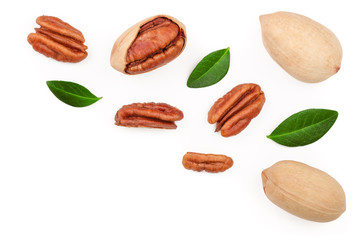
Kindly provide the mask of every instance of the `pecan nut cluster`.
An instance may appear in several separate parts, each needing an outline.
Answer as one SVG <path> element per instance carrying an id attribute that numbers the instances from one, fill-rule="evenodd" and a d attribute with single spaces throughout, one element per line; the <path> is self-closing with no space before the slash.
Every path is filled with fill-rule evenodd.
<path id="1" fill-rule="evenodd" d="M 212 154 L 206 154 L 190 152 L 188 152 L 183 156 L 183 160 L 182 163 L 185 168 L 191 170 L 197 171 L 199 172 L 204 170 L 207 172 L 215 173 L 220 172 L 222 172 L 230 168 L 233 164 L 233 160 L 229 157 L 224 155 Z"/>
<path id="2" fill-rule="evenodd" d="M 217 123 L 215 131 L 221 131 L 221 136 L 227 137 L 235 135 L 239 133 L 244 129 L 245 129 L 252 119 L 256 117 L 260 112 L 265 101 L 265 96 L 259 85 L 251 83 L 241 84 L 235 87 L 229 92 L 221 98 L 217 100 L 211 108 L 208 113 L 208 121 L 210 124 Z"/>
<path id="3" fill-rule="evenodd" d="M 116 69 L 126 74 L 137 74 L 147 72 L 166 64 L 174 59 L 184 50 L 187 38 L 185 26 L 175 18 L 165 15 L 158 15 L 139 22 L 122 34 L 115 43 L 111 55 L 111 65 Z M 222 136 L 228 137 L 240 133 L 260 111 L 265 101 L 264 95 L 259 85 L 249 83 L 236 86 L 221 98 L 217 100 L 208 113 L 208 122 L 212 124 L 217 122 L 216 131 L 221 131 Z M 41 16 L 36 19 L 41 28 L 35 28 L 36 33 L 28 34 L 28 41 L 33 47 L 37 51 L 48 57 L 65 62 L 79 62 L 87 57 L 87 48 L 84 44 L 85 40 L 81 32 L 58 18 L 49 16 Z M 165 103 L 136 103 L 125 105 L 118 110 L 115 116 L 115 125 L 129 127 L 141 127 L 167 129 L 177 129 L 176 121 L 183 119 L 183 112 L 177 108 Z M 183 166 L 187 169 L 217 173 L 229 169 L 233 164 L 232 158 L 224 155 L 187 152 L 182 159 Z"/>
<path id="4" fill-rule="evenodd" d="M 36 23 L 40 24 L 40 28 L 35 28 L 36 33 L 30 33 L 27 38 L 28 42 L 32 45 L 33 49 L 46 56 L 54 59 L 58 61 L 69 62 L 73 62 L 73 63 L 81 61 L 87 57 L 87 51 L 86 53 L 87 46 L 84 45 L 85 40 L 84 37 L 80 31 L 56 17 L 48 16 L 41 16 L 36 19 Z"/>
<path id="5" fill-rule="evenodd" d="M 115 119 L 115 124 L 119 126 L 134 127 L 145 127 L 152 128 L 171 129 L 175 129 L 178 127 L 174 122 L 180 120 L 184 117 L 182 111 L 176 108 L 165 103 L 155 103 L 151 102 L 149 103 L 134 103 L 129 105 L 125 105 L 116 112 Z"/>
<path id="6" fill-rule="evenodd" d="M 185 48 L 186 40 L 185 26 L 178 20 L 169 16 L 163 15 L 159 15 L 144 20 L 136 24 L 123 33 L 116 41 L 114 44 L 111 55 L 111 65 L 117 70 L 126 74 L 137 74 L 150 71 L 168 63 L 177 57 L 183 50 Z"/>

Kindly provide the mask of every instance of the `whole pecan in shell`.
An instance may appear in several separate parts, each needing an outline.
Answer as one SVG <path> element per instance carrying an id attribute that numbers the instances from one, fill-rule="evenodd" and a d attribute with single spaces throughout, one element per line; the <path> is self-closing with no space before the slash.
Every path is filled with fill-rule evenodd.
<path id="1" fill-rule="evenodd" d="M 58 18 L 50 16 L 41 16 L 36 19 L 36 22 L 42 27 L 38 28 L 35 28 L 36 33 L 30 33 L 27 38 L 29 43 L 33 46 L 34 50 L 35 50 L 44 55 L 52 58 L 58 61 L 69 62 L 79 62 L 87 57 L 87 51 L 86 53 L 87 46 L 84 45 L 85 40 L 81 32 L 70 25 L 64 22 Z"/>
<path id="2" fill-rule="evenodd" d="M 235 135 L 241 132 L 249 124 L 251 120 L 259 114 L 265 101 L 265 96 L 259 85 L 250 83 L 246 84 L 241 84 L 235 87 L 229 92 L 221 98 L 216 101 L 208 113 L 208 121 L 210 124 L 217 123 L 215 131 L 221 130 L 221 136 L 227 137 Z"/>
<path id="3" fill-rule="evenodd" d="M 171 16 L 163 15 L 158 15 L 144 20 L 136 24 L 123 33 L 116 41 L 114 44 L 111 55 L 111 66 L 117 70 L 126 74 L 137 74 L 150 71 L 166 64 L 176 58 L 184 50 L 186 43 L 186 33 L 185 26 L 179 21 Z"/>
<path id="4" fill-rule="evenodd" d="M 129 105 L 125 105 L 116 112 L 115 119 L 115 124 L 119 126 L 134 127 L 147 127 L 152 128 L 173 129 L 178 128 L 174 122 L 182 119 L 183 115 L 182 111 L 176 108 L 165 103 L 152 103 L 134 103 Z"/>
<path id="5" fill-rule="evenodd" d="M 222 172 L 230 168 L 233 164 L 233 160 L 229 157 L 224 155 L 210 154 L 206 154 L 190 152 L 188 152 L 184 155 L 182 163 L 185 168 L 191 170 L 197 171 L 201 171 L 205 170 L 205 171 L 214 173 L 221 172 Z"/>

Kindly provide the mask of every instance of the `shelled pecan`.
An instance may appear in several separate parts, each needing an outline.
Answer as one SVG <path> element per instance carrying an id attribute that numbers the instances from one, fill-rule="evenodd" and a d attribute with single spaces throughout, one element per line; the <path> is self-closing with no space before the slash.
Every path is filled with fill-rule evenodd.
<path id="1" fill-rule="evenodd" d="M 178 128 L 174 122 L 182 119 L 183 115 L 182 111 L 176 108 L 165 103 L 155 103 L 151 102 L 149 103 L 134 103 L 129 105 L 125 105 L 117 111 L 115 118 L 115 124 L 119 126 L 134 127 L 147 127 L 152 128 L 173 129 Z"/>
<path id="2" fill-rule="evenodd" d="M 46 56 L 54 59 L 58 61 L 69 62 L 79 62 L 87 57 L 87 51 L 86 53 L 87 46 L 84 45 L 85 40 L 81 32 L 70 25 L 64 22 L 58 18 L 50 16 L 41 16 L 36 19 L 36 21 L 40 26 L 40 28 L 35 28 L 36 33 L 30 33 L 27 38 L 29 43 L 33 46 L 33 49 Z"/>
<path id="3" fill-rule="evenodd" d="M 147 72 L 164 65 L 176 58 L 184 50 L 186 43 L 186 33 L 185 26 L 179 21 L 171 16 L 163 15 L 158 15 L 144 20 L 136 24 L 123 33 L 116 41 L 114 44 L 111 55 L 111 66 L 117 70 L 126 74 L 137 74 Z"/>
<path id="4" fill-rule="evenodd" d="M 263 92 L 260 87 L 256 84 L 249 83 L 247 84 L 242 84 L 235 87 L 229 92 L 221 98 L 216 101 L 208 113 L 208 121 L 210 124 L 217 123 L 215 132 L 221 130 L 221 136 L 227 137 L 235 135 L 241 132 L 249 124 L 251 120 L 259 114 L 265 101 L 265 97 Z"/>
<path id="5" fill-rule="evenodd" d="M 233 160 L 229 157 L 224 155 L 208 154 L 196 153 L 192 152 L 188 152 L 184 155 L 182 163 L 185 168 L 191 170 L 197 171 L 201 171 L 205 170 L 205 171 L 214 173 L 221 172 L 222 172 L 230 168 L 233 164 Z"/>

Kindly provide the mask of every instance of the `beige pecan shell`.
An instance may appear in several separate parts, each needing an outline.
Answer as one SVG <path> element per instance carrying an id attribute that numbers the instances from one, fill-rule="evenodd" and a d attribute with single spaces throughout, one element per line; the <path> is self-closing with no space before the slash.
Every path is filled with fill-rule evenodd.
<path id="1" fill-rule="evenodd" d="M 346 201 L 345 194 L 341 186 L 336 180 L 326 173 L 320 170 L 299 162 L 286 160 L 278 162 L 262 172 L 262 176 L 263 188 L 266 195 L 273 203 L 286 211 L 297 216 L 308 220 L 320 222 L 328 222 L 336 219 L 346 210 Z"/>
<path id="2" fill-rule="evenodd" d="M 155 69 L 166 64 L 176 58 L 185 49 L 187 36 L 185 25 L 178 20 L 168 15 L 157 15 L 152 17 L 145 19 L 134 25 L 124 32 L 115 42 L 111 53 L 110 62 L 113 68 L 125 74 L 137 74 L 147 72 Z"/>
<path id="3" fill-rule="evenodd" d="M 297 14 L 289 12 L 277 12 L 275 13 L 260 16 L 263 44 L 270 55 L 285 71 L 298 80 L 309 83 L 314 83 L 323 81 L 338 72 L 341 66 L 342 54 L 342 48 L 340 42 L 333 32 L 319 23 L 307 17 Z"/>

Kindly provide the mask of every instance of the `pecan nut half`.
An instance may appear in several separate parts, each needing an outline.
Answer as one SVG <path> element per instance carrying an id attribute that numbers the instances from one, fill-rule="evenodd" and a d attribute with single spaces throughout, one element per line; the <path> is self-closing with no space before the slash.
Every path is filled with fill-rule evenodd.
<path id="1" fill-rule="evenodd" d="M 136 24 L 123 33 L 116 41 L 114 44 L 111 55 L 111 66 L 117 70 L 126 74 L 137 74 L 150 71 L 166 64 L 176 58 L 184 50 L 186 43 L 186 32 L 185 27 L 181 22 L 174 18 L 166 15 L 159 15 L 144 20 Z"/>
<path id="2" fill-rule="evenodd" d="M 176 129 L 177 127 L 174 121 L 182 120 L 183 116 L 182 111 L 176 108 L 165 103 L 155 103 L 152 102 L 148 103 L 134 103 L 129 105 L 125 105 L 116 112 L 115 119 L 115 124 L 119 126 L 134 127 L 162 128 L 163 129 Z"/>
<path id="3" fill-rule="evenodd" d="M 221 98 L 216 101 L 208 113 L 208 121 L 210 124 L 217 123 L 216 132 L 220 130 L 222 136 L 227 137 L 235 135 L 241 132 L 250 122 L 254 118 L 259 114 L 265 101 L 265 96 L 259 85 L 250 83 L 246 84 L 241 84 L 235 87 L 229 92 Z"/>
<path id="4" fill-rule="evenodd" d="M 36 33 L 30 33 L 27 39 L 29 43 L 33 46 L 33 49 L 46 56 L 54 59 L 58 61 L 69 62 L 79 62 L 87 57 L 87 51 L 86 53 L 87 46 L 84 45 L 85 40 L 81 32 L 70 25 L 64 22 L 58 18 L 50 16 L 41 16 L 36 19 L 36 21 L 40 26 L 40 28 L 35 28 Z"/>
<path id="5" fill-rule="evenodd" d="M 207 172 L 217 173 L 218 172 L 222 172 L 230 168 L 233 164 L 233 160 L 229 157 L 224 155 L 210 154 L 206 154 L 190 152 L 188 152 L 183 156 L 183 160 L 182 163 L 185 168 L 191 170 L 197 171 L 199 172 L 204 170 Z"/>

